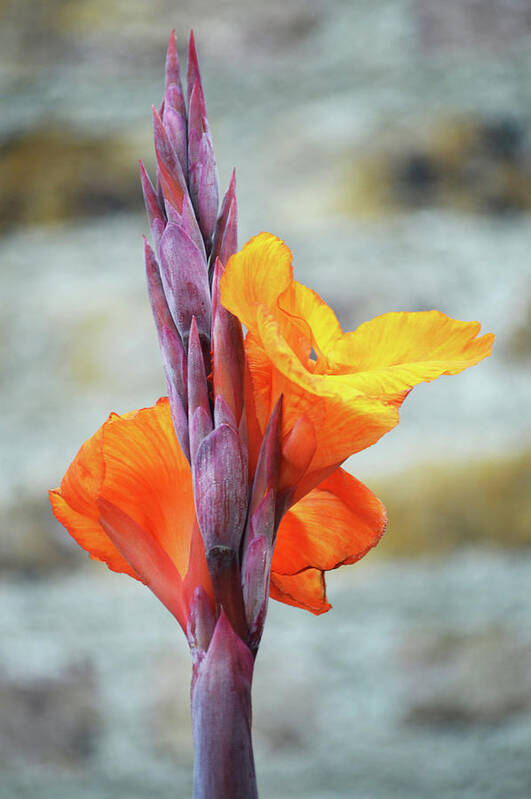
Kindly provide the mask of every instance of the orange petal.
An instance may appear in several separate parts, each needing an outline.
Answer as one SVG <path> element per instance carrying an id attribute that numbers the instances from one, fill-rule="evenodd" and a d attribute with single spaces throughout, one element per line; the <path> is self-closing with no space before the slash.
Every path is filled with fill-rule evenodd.
<path id="1" fill-rule="evenodd" d="M 363 557 L 380 539 L 386 527 L 386 512 L 380 500 L 362 483 L 342 469 L 337 470 L 296 504 L 286 513 L 279 528 L 271 569 L 278 575 L 292 575 L 311 567 L 321 570 L 331 570 L 343 564 L 351 564 Z"/>
<path id="2" fill-rule="evenodd" d="M 306 372 L 280 335 L 275 345 L 276 325 L 273 319 L 267 335 L 268 352 L 261 346 L 257 337 L 248 335 L 245 341 L 257 418 L 262 431 L 272 409 L 271 402 L 283 393 L 284 399 L 282 425 L 282 435 L 287 437 L 301 416 L 306 417 L 316 430 L 317 448 L 310 469 L 316 472 L 345 460 L 348 456 L 373 444 L 398 423 L 398 411 L 390 400 L 386 402 L 364 396 L 359 392 L 350 393 L 334 383 L 336 376 L 319 375 Z M 342 375 L 339 380 L 345 381 Z"/>
<path id="3" fill-rule="evenodd" d="M 111 570 L 128 574 L 136 579 L 140 579 L 118 550 L 99 524 L 99 512 L 96 501 L 102 489 L 104 469 L 103 448 L 103 430 L 108 421 L 89 439 L 80 448 L 64 477 L 59 488 L 50 491 L 49 495 L 54 515 L 81 547 L 88 551 L 92 558 L 105 562 Z"/>
<path id="4" fill-rule="evenodd" d="M 270 587 L 270 597 L 283 603 L 305 609 L 317 615 L 327 612 L 331 607 L 326 596 L 326 586 L 323 572 L 315 569 L 308 569 L 295 575 L 278 575 L 272 572 Z"/>
<path id="5" fill-rule="evenodd" d="M 126 573 L 149 584 L 157 595 L 162 591 L 167 598 L 168 593 L 162 583 L 155 590 L 153 582 L 155 573 L 160 570 L 162 582 L 168 570 L 184 579 L 183 594 L 185 605 L 197 584 L 201 584 L 211 594 L 202 543 L 194 541 L 197 537 L 190 468 L 177 442 L 174 432 L 167 398 L 153 406 L 120 417 L 113 413 L 96 434 L 83 445 L 68 470 L 59 488 L 49 493 L 55 515 L 75 539 L 93 557 L 106 563 L 113 570 Z M 101 525 L 99 505 L 114 510 L 111 522 Z M 163 559 L 169 568 L 159 568 Z M 176 608 L 176 599 L 166 605 Z M 136 538 L 134 542 L 127 542 L 127 536 Z M 149 569 L 149 563 L 159 565 Z"/>
<path id="6" fill-rule="evenodd" d="M 195 519 L 191 473 L 189 466 L 176 440 L 168 402 L 165 398 L 153 407 L 140 410 L 128 421 L 115 416 L 104 426 L 103 445 L 105 473 L 101 496 L 121 509 L 149 533 L 154 536 L 173 561 L 180 574 L 184 576 L 187 567 L 192 529 Z"/>
<path id="7" fill-rule="evenodd" d="M 147 532 L 122 510 L 107 500 L 101 499 L 97 502 L 100 513 L 100 524 L 108 536 L 142 580 L 175 617 L 185 630 L 187 613 L 183 597 L 182 579 L 173 562 L 155 538 Z"/>

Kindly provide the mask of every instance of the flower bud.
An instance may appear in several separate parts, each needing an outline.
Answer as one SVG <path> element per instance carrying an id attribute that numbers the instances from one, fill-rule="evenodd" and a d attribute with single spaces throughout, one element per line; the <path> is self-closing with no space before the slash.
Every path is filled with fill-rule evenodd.
<path id="1" fill-rule="evenodd" d="M 206 244 L 207 252 L 209 252 L 217 216 L 219 200 L 218 175 L 213 146 L 209 128 L 203 94 L 200 82 L 196 81 L 191 94 L 188 112 L 188 161 L 190 194 L 196 213 L 200 229 Z"/>
<path id="2" fill-rule="evenodd" d="M 157 250 L 166 224 L 166 215 L 164 210 L 161 206 L 150 179 L 141 160 L 139 162 L 142 188 L 148 219 L 152 233 L 154 243 Z"/>
<path id="3" fill-rule="evenodd" d="M 218 258 L 215 268 L 212 289 L 213 315 L 212 328 L 213 381 L 215 397 L 221 396 L 229 406 L 238 425 L 242 415 L 244 398 L 244 367 L 245 359 L 242 328 L 240 321 L 222 306 L 219 297 L 219 282 L 223 269 L 222 263 Z"/>
<path id="4" fill-rule="evenodd" d="M 249 642 L 251 649 L 258 648 L 266 615 L 269 591 L 270 571 L 272 552 L 270 542 L 265 535 L 258 535 L 251 542 L 246 551 L 242 572 L 242 584 L 246 618 L 249 630 Z"/>
<path id="5" fill-rule="evenodd" d="M 211 269 L 212 271 L 216 260 L 219 257 L 224 267 L 229 259 L 238 249 L 237 242 L 237 204 L 235 191 L 236 183 L 235 170 L 233 170 L 230 183 L 222 203 L 221 210 L 216 223 L 213 239 L 212 253 L 210 259 Z"/>
<path id="6" fill-rule="evenodd" d="M 203 339 L 210 340 L 210 323 L 211 307 L 210 292 L 205 262 L 201 252 L 184 229 L 176 224 L 170 223 L 166 227 L 160 243 L 160 261 L 162 282 L 170 311 L 185 345 L 188 340 L 192 319 L 195 315 L 199 334 Z"/>
<path id="7" fill-rule="evenodd" d="M 247 512 L 248 490 L 247 458 L 238 433 L 230 426 L 222 424 L 206 437 L 199 446 L 193 467 L 194 493 L 197 515 L 207 554 L 212 547 L 222 546 L 239 553 L 241 540 Z"/>

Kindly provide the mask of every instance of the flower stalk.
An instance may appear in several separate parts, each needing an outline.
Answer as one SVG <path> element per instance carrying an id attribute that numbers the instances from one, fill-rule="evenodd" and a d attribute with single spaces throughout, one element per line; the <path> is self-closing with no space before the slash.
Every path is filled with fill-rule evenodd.
<path id="1" fill-rule="evenodd" d="M 241 322 L 220 304 L 220 282 L 226 262 L 237 250 L 237 209 L 234 172 L 219 211 L 217 172 L 193 34 L 188 49 L 187 102 L 183 96 L 175 37 L 172 32 L 167 53 L 165 94 L 160 112 L 153 111 L 157 175 L 157 192 L 141 164 L 141 179 L 155 250 L 146 243 L 145 254 L 148 287 L 165 371 L 173 423 L 179 441 L 191 467 L 196 514 L 212 588 L 213 602 L 196 601 L 193 607 L 193 630 L 189 626 L 188 635 L 194 658 L 191 698 L 195 751 L 194 796 L 219 799 L 256 796 L 256 784 L 251 739 L 251 686 L 254 660 L 265 618 L 272 553 L 276 466 L 266 452 L 262 460 L 268 462 L 257 475 L 251 516 L 247 524 L 251 494 L 244 408 L 244 378 L 245 360 Z M 265 446 L 278 452 L 280 427 L 274 423 Z M 267 498 L 256 496 L 266 488 Z"/>
<path id="2" fill-rule="evenodd" d="M 236 633 L 222 609 L 206 654 L 194 662 L 191 696 L 192 722 L 195 754 L 194 773 L 194 799 L 253 799 L 258 796 L 251 736 L 251 689 L 254 661 L 252 654 Z"/>

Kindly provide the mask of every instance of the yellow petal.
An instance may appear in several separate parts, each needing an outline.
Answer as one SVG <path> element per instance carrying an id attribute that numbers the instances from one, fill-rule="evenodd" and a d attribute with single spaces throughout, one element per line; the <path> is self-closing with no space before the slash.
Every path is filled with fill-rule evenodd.
<path id="1" fill-rule="evenodd" d="M 276 307 L 278 297 L 290 284 L 292 280 L 291 251 L 281 240 L 269 233 L 260 233 L 249 241 L 242 250 L 230 258 L 220 282 L 221 303 L 231 312 L 250 330 L 254 330 L 257 306 L 262 305 L 271 308 Z"/>
<path id="2" fill-rule="evenodd" d="M 421 382 L 429 382 L 444 374 L 456 374 L 490 355 L 494 335 L 489 333 L 477 339 L 480 328 L 479 322 L 466 322 L 455 320 L 438 311 L 432 311 L 414 313 L 398 312 L 385 314 L 361 325 L 355 332 L 345 334 L 336 344 L 329 354 L 334 370 L 342 374 L 348 374 L 351 386 L 369 396 L 381 396 L 397 394 L 407 390 Z"/>

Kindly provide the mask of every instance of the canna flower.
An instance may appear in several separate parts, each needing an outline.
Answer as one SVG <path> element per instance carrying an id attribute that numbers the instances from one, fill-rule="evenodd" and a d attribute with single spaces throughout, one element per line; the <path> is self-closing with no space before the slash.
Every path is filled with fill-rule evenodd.
<path id="1" fill-rule="evenodd" d="M 250 240 L 240 252 L 231 257 L 220 283 L 222 304 L 248 328 L 245 343 L 248 401 L 246 405 L 250 463 L 256 462 L 269 416 L 280 395 L 283 400 L 278 490 L 283 508 L 292 506 L 280 528 L 272 564 L 271 597 L 321 613 L 330 607 L 325 596 L 324 571 L 359 560 L 378 540 L 385 527 L 385 511 L 369 490 L 339 467 L 347 457 L 375 443 L 399 422 L 399 408 L 412 387 L 421 382 L 429 382 L 444 374 L 457 374 L 491 354 L 493 334 L 478 337 L 480 323 L 457 321 L 437 311 L 385 314 L 344 334 L 332 309 L 313 291 L 293 279 L 292 254 L 283 241 L 265 232 Z M 342 491 L 343 498 L 351 497 L 351 508 L 361 511 L 369 521 L 361 547 L 344 547 L 344 558 L 339 557 L 342 522 L 330 506 L 330 498 Z M 321 541 L 320 559 L 305 546 L 311 528 L 313 541 Z M 351 521 L 350 532 L 356 535 L 360 526 Z M 297 530 L 297 520 L 303 516 L 305 525 Z"/>
<path id="2" fill-rule="evenodd" d="M 164 98 L 159 110 L 153 109 L 156 174 L 155 186 L 141 163 L 140 174 L 152 240 L 144 246 L 148 290 L 169 394 L 150 407 L 122 415 L 113 414 L 79 450 L 58 488 L 49 492 L 53 513 L 72 536 L 95 559 L 146 584 L 182 627 L 190 646 L 193 663 L 191 699 L 195 751 L 194 799 L 253 799 L 257 794 L 251 739 L 251 686 L 254 661 L 264 627 L 269 597 L 319 614 L 328 610 L 324 572 L 358 561 L 380 540 L 386 525 L 385 507 L 371 491 L 340 467 L 346 457 L 371 445 L 397 424 L 399 407 L 414 384 L 464 370 L 489 355 L 493 336 L 478 337 L 479 323 L 455 321 L 437 312 L 388 314 L 360 326 L 354 333 L 343 333 L 332 310 L 314 292 L 293 280 L 290 249 L 272 234 L 260 233 L 237 253 L 237 205 L 234 173 L 220 206 L 216 165 L 193 34 L 189 43 L 186 88 L 183 92 L 174 33 L 167 50 Z"/>
<path id="3" fill-rule="evenodd" d="M 411 389 L 420 382 L 429 382 L 442 375 L 457 374 L 490 354 L 494 335 L 489 333 L 478 338 L 480 323 L 457 321 L 437 311 L 385 314 L 361 325 L 353 332 L 343 333 L 335 314 L 316 293 L 293 279 L 292 254 L 284 242 L 269 233 L 262 233 L 252 239 L 230 259 L 221 282 L 221 301 L 248 329 L 245 341 L 248 380 L 252 401 L 247 404 L 247 421 L 250 437 L 251 460 L 255 460 L 270 412 L 279 395 L 283 394 L 281 487 L 290 493 L 290 501 L 296 502 L 351 455 L 374 444 L 398 423 L 400 406 Z"/>
<path id="4" fill-rule="evenodd" d="M 196 646 L 194 618 L 197 603 L 208 610 L 209 623 L 213 628 L 213 592 L 194 505 L 191 468 L 175 436 L 168 400 L 164 397 L 154 406 L 120 416 L 114 413 L 80 449 L 58 488 L 49 493 L 54 514 L 77 542 L 94 559 L 104 562 L 111 570 L 124 573 L 146 584 L 181 625 L 192 647 Z M 271 597 L 319 613 L 329 609 L 324 590 L 323 572 L 360 559 L 380 538 L 386 523 L 384 507 L 373 493 L 340 468 L 286 513 L 279 527 L 271 571 Z"/>

